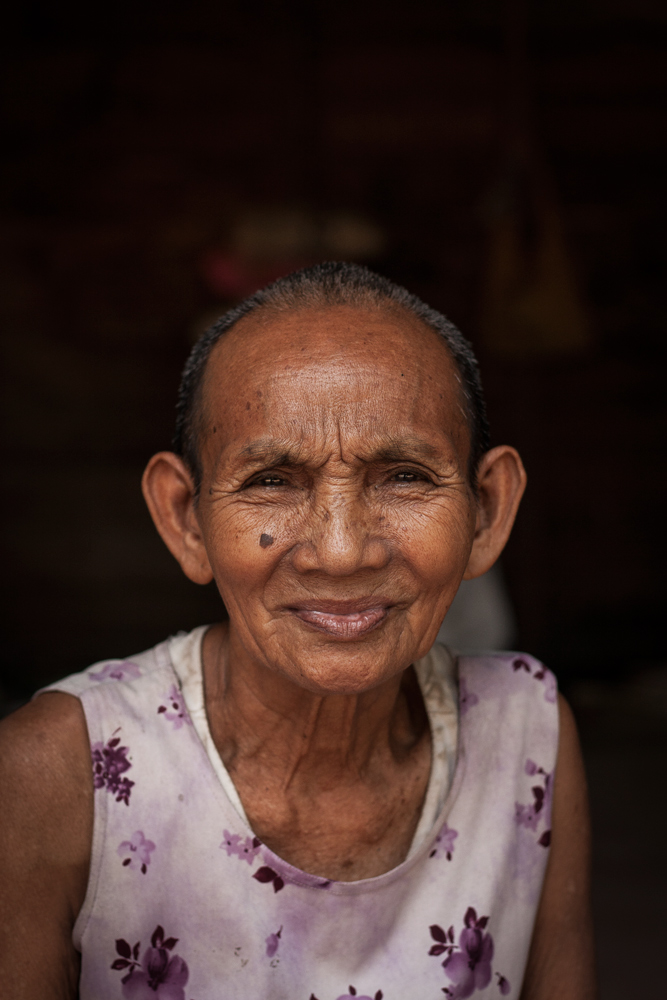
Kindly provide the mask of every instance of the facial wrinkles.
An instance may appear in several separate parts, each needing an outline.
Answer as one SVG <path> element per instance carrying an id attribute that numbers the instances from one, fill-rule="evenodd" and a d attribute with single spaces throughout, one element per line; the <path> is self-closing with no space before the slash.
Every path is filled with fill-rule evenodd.
<path id="1" fill-rule="evenodd" d="M 331 474 L 347 478 L 354 467 L 371 461 L 420 462 L 433 471 L 447 475 L 462 464 L 458 435 L 436 432 L 410 411 L 401 410 L 396 406 L 393 414 L 385 414 L 370 400 L 348 401 L 347 405 L 327 410 L 308 404 L 290 407 L 289 403 L 272 406 L 269 398 L 264 419 L 252 421 L 260 433 L 254 438 L 248 437 L 240 449 L 232 441 L 221 457 L 221 465 L 241 475 L 250 474 L 256 469 L 286 465 L 303 466 L 313 470 L 331 468 Z"/>
<path id="2" fill-rule="evenodd" d="M 352 488 L 364 489 L 370 486 L 366 479 L 382 475 L 383 470 L 402 466 L 431 476 L 436 484 L 456 483 L 463 479 L 452 443 L 446 441 L 440 448 L 407 431 L 390 438 L 355 426 L 344 428 L 343 421 L 332 421 L 327 434 L 310 435 L 304 430 L 296 447 L 293 441 L 261 439 L 245 447 L 235 456 L 231 456 L 218 471 L 209 492 L 213 495 L 222 495 L 241 490 L 252 477 L 265 471 L 267 476 L 289 476 L 300 490 L 331 492 L 330 502 L 335 502 L 338 491 L 349 492 Z"/>
<path id="3" fill-rule="evenodd" d="M 341 548 L 345 548 L 345 534 L 360 527 L 358 520 L 365 522 L 366 506 L 363 487 L 364 465 L 353 452 L 346 449 L 340 419 L 334 419 L 327 435 L 329 458 L 322 467 L 316 481 L 313 500 L 324 529 L 330 535 L 330 542 Z"/>
<path id="4" fill-rule="evenodd" d="M 366 529 L 389 538 L 401 534 L 401 517 L 434 522 L 444 517 L 438 502 L 399 508 L 384 509 L 381 495 L 364 489 L 364 480 L 372 463 L 416 461 L 449 485 L 465 485 L 466 426 L 461 419 L 459 386 L 438 367 L 419 356 L 411 357 L 403 342 L 404 363 L 398 358 L 396 342 L 372 365 L 355 346 L 333 358 L 314 349 L 246 352 L 244 359 L 237 354 L 208 385 L 235 386 L 235 391 L 211 393 L 211 426 L 221 428 L 225 433 L 208 433 L 211 500 L 241 500 L 234 531 L 251 530 L 257 552 L 260 534 L 277 540 L 269 551 L 279 553 L 296 540 L 314 515 L 308 531 L 325 532 L 343 548 L 350 535 Z M 264 494 L 255 501 L 257 515 L 264 507 L 268 520 L 260 524 L 238 490 L 254 472 L 283 465 L 286 460 L 301 473 L 299 492 L 285 503 L 277 492 L 270 500 Z M 456 501 L 442 497 L 447 522 L 463 495 Z M 221 521 L 213 531 L 224 530 Z"/>
<path id="5" fill-rule="evenodd" d="M 333 432 L 325 442 L 327 462 L 322 462 L 319 454 L 313 455 L 308 486 L 283 501 L 279 491 L 267 500 L 261 495 L 256 508 L 253 501 L 247 508 L 243 491 L 230 497 L 233 508 L 240 499 L 240 517 L 235 515 L 235 527 L 260 525 L 264 542 L 267 535 L 277 540 L 277 552 L 286 552 L 294 543 L 325 544 L 328 557 L 320 568 L 335 566 L 335 575 L 340 576 L 344 569 L 380 569 L 385 565 L 389 549 L 361 551 L 368 545 L 389 544 L 391 551 L 404 532 L 414 530 L 418 523 L 432 525 L 437 532 L 445 526 L 451 538 L 458 537 L 463 526 L 459 524 L 463 508 L 468 506 L 467 490 L 458 473 L 447 481 L 455 490 L 429 490 L 410 497 L 410 489 L 402 496 L 385 497 L 366 481 L 367 465 L 347 448 L 347 443 L 335 448 Z M 254 545 L 258 544 L 259 534 L 254 534 Z M 380 586 L 383 573 L 375 581 Z M 341 429 L 339 423 L 331 431 Z M 313 469 L 316 458 L 318 469 Z"/>

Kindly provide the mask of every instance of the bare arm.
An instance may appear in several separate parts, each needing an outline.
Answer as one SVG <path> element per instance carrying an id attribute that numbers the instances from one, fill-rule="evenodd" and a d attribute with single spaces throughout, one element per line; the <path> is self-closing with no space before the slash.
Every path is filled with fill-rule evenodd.
<path id="1" fill-rule="evenodd" d="M 93 792 L 89 742 L 83 709 L 77 699 L 64 693 L 46 693 L 0 723 L 0 978 L 3 994 L 15 1000 L 74 1000 L 78 996 L 79 956 L 72 944 L 72 929 L 85 895 L 91 851 L 93 811 Z"/>
<path id="2" fill-rule="evenodd" d="M 573 715 L 562 695 L 559 700 L 560 735 L 553 796 L 552 836 L 549 860 L 533 936 L 521 1000 L 555 1000 L 566 996 L 568 1000 L 596 1000 L 597 992 L 594 962 L 594 949 L 590 894 L 590 826 L 586 782 L 581 751 Z"/>

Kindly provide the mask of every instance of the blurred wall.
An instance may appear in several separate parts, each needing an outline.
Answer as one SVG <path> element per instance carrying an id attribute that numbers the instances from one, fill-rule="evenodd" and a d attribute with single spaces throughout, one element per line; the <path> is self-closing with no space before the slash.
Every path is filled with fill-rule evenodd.
<path id="1" fill-rule="evenodd" d="M 501 4 L 415 1 L 401 8 L 376 2 L 191 4 L 179 8 L 151 3 L 85 10 L 44 0 L 7 14 L 0 92 L 6 136 L 2 192 L 2 311 L 4 458 L 2 685 L 6 702 L 27 697 L 37 686 L 104 656 L 125 655 L 220 614 L 216 594 L 186 582 L 153 530 L 139 493 L 140 472 L 152 451 L 169 445 L 178 375 L 196 330 L 233 299 L 212 282 L 206 260 L 244 256 L 234 235 L 250 212 L 286 211 L 303 220 L 348 218 L 381 234 L 359 257 L 411 288 L 462 326 L 480 351 L 495 442 L 515 443 L 527 463 L 530 485 L 504 565 L 523 647 L 546 658 L 566 677 L 619 672 L 666 656 L 660 609 L 664 578 L 661 515 L 665 508 L 665 334 L 667 111 L 667 11 L 663 4 L 620 0 L 528 4 L 527 73 L 531 138 L 546 172 L 590 336 L 577 352 L 502 352 L 481 336 L 480 314 L 489 264 L 488 201 L 505 163 L 507 57 Z M 251 277 L 277 264 L 260 255 L 244 261 Z M 303 242 L 282 253 L 299 264 Z"/>

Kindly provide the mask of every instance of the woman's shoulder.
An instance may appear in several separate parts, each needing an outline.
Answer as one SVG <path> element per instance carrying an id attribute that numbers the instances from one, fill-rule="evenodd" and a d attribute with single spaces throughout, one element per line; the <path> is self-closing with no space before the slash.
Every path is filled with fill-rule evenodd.
<path id="1" fill-rule="evenodd" d="M 482 651 L 458 656 L 457 663 L 460 702 L 469 708 L 478 702 L 481 697 L 495 699 L 509 698 L 532 702 L 541 702 L 555 708 L 558 696 L 557 678 L 544 664 L 530 654 L 508 651 Z"/>
<path id="2" fill-rule="evenodd" d="M 3 969 L 11 982 L 26 984 L 28 973 L 62 979 L 62 996 L 76 975 L 77 961 L 71 941 L 71 927 L 85 895 L 90 857 L 93 820 L 93 779 L 86 721 L 81 703 L 69 694 L 48 692 L 14 712 L 0 723 L 0 795 L 3 805 L 3 849 L 0 853 L 0 882 L 6 890 L 0 908 L 0 924 L 4 930 L 11 928 L 12 940 L 2 941 L 0 948 L 8 963 Z M 41 945 L 35 950 L 36 939 Z"/>
<path id="3" fill-rule="evenodd" d="M 465 716 L 467 726 L 474 720 L 486 726 L 508 714 L 516 720 L 521 716 L 532 717 L 557 729 L 557 713 L 558 689 L 556 677 L 544 664 L 530 654 L 507 651 L 483 651 L 460 654 L 437 641 L 427 655 L 414 664 L 430 716 L 434 710 L 456 713 L 461 721 Z M 473 707 L 475 711 L 468 719 L 468 714 Z"/>
<path id="4" fill-rule="evenodd" d="M 65 692 L 46 690 L 32 701 L 15 711 L 0 722 L 0 759 L 5 780 L 23 779 L 29 776 L 31 785 L 43 778 L 47 783 L 57 773 L 67 777 L 72 771 L 76 771 L 84 751 L 88 751 L 85 716 L 78 699 Z"/>
<path id="5" fill-rule="evenodd" d="M 92 771 L 95 790 L 106 789 L 115 801 L 127 804 L 136 798 L 134 787 L 140 778 L 145 802 L 152 794 L 159 795 L 159 784 L 184 765 L 184 753 L 198 754 L 198 741 L 173 739 L 171 734 L 176 731 L 192 730 L 193 724 L 180 677 L 175 667 L 178 649 L 187 641 L 195 645 L 205 626 L 187 635 L 182 633 L 132 657 L 100 661 L 83 671 L 69 676 L 36 693 L 32 704 L 36 706 L 53 698 L 75 703 L 80 713 L 86 733 L 86 756 L 88 772 Z M 103 796 L 99 809 L 107 808 Z"/>
<path id="6" fill-rule="evenodd" d="M 559 702 L 556 678 L 548 668 L 533 656 L 514 652 L 485 652 L 458 657 L 459 713 L 462 739 L 469 761 L 476 760 L 480 774 L 494 775 L 497 767 L 501 767 L 514 787 L 518 782 L 517 796 L 534 794 L 533 785 L 542 783 L 540 794 L 544 797 L 551 786 L 559 742 Z M 528 820 L 532 815 L 528 806 Z"/>

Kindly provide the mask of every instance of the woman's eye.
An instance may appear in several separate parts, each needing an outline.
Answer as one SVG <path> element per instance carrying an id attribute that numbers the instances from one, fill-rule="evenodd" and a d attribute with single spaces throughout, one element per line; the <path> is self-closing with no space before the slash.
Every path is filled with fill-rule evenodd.
<path id="1" fill-rule="evenodd" d="M 280 486 L 285 484 L 285 480 L 281 477 L 274 475 L 268 475 L 257 478 L 248 485 L 253 486 L 266 486 L 271 487 Z"/>
<path id="2" fill-rule="evenodd" d="M 404 483 L 411 483 L 425 480 L 424 476 L 417 472 L 409 470 L 405 470 L 394 473 L 392 480 Z"/>

